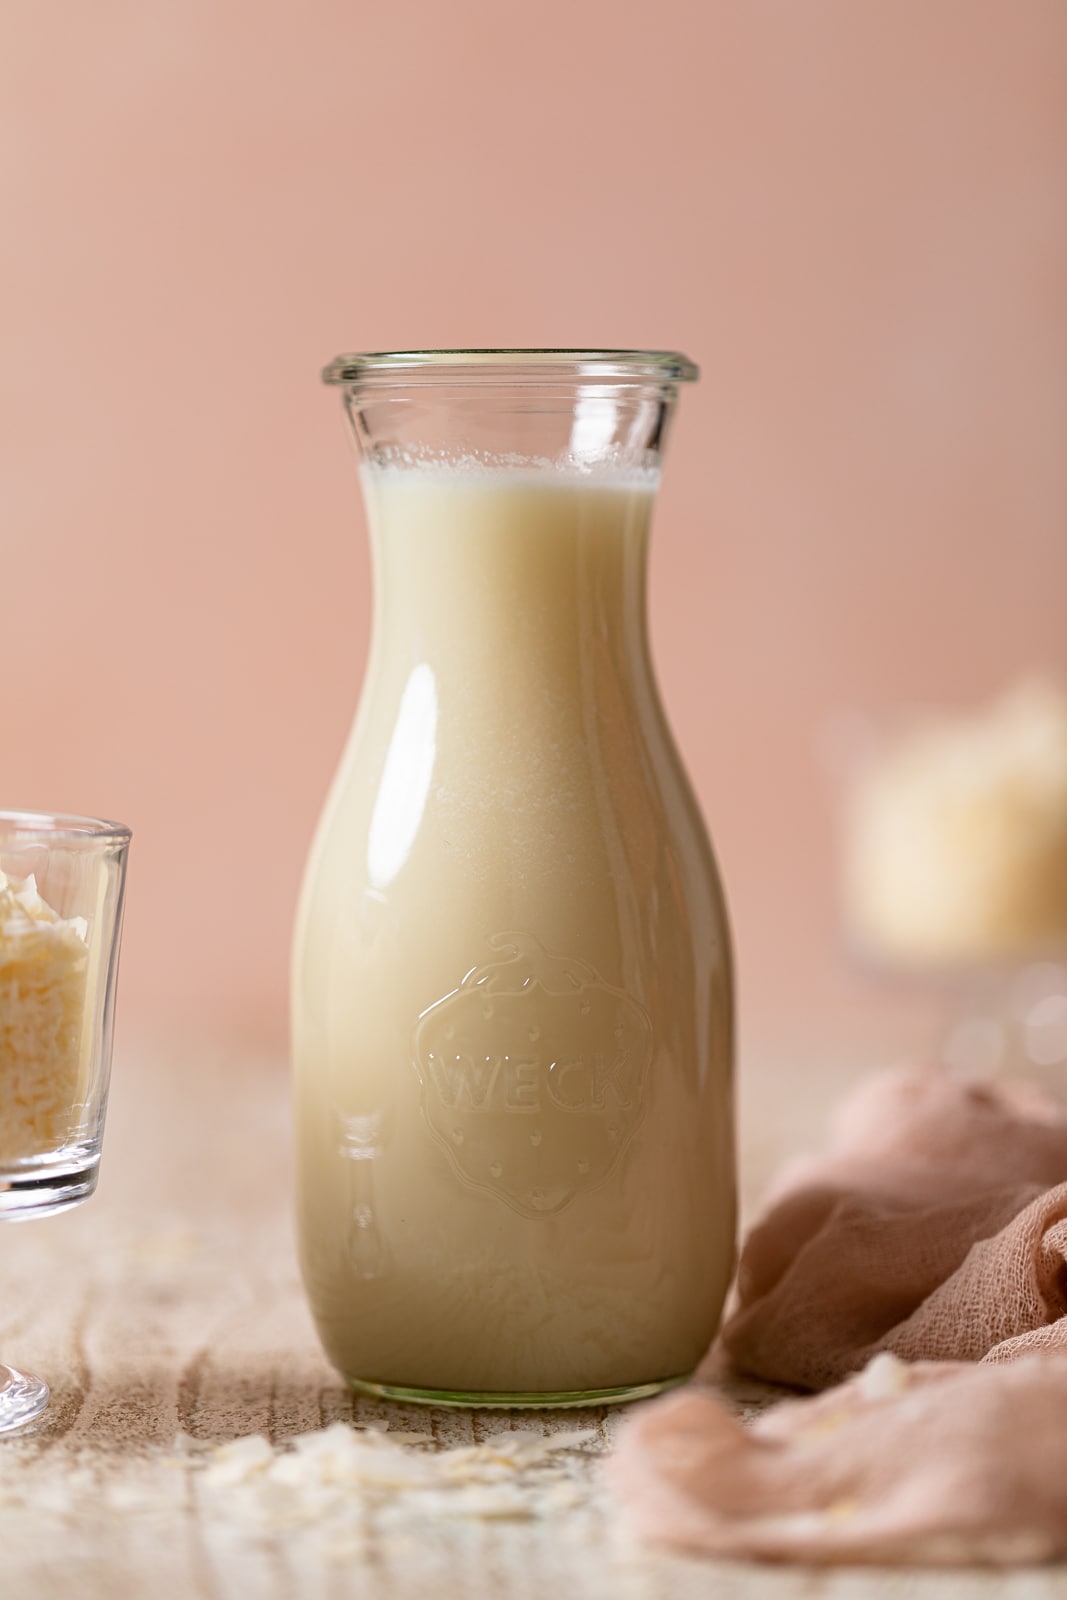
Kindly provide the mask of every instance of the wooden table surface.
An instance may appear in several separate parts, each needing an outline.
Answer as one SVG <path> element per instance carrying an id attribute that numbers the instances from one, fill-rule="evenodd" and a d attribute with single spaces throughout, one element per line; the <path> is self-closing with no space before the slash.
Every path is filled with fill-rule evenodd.
<path id="1" fill-rule="evenodd" d="M 354 1596 L 584 1600 L 681 1600 L 713 1594 L 723 1600 L 799 1600 L 821 1595 L 923 1600 L 965 1593 L 1002 1600 L 1067 1600 L 1067 1571 L 1056 1569 L 1011 1574 L 820 1573 L 706 1562 L 636 1545 L 601 1482 L 600 1460 L 622 1418 L 614 1412 L 475 1414 L 393 1407 L 352 1398 L 321 1355 L 301 1294 L 292 1242 L 285 1064 L 241 1049 L 123 1042 L 118 1054 L 100 1191 L 79 1211 L 2 1230 L 6 1290 L 0 1311 L 0 1357 L 43 1375 L 53 1387 L 53 1407 L 32 1432 L 0 1439 L 0 1600 L 141 1600 L 320 1600 Z M 813 1126 L 835 1086 L 826 1078 L 769 1094 L 758 1072 L 747 1083 L 749 1176 L 756 1184 L 783 1144 Z M 387 1438 L 365 1441 L 357 1461 L 332 1456 L 332 1435 L 302 1444 L 311 1472 L 287 1478 L 294 1440 L 342 1420 L 428 1435 L 405 1446 L 400 1473 Z M 548 1454 L 504 1436 L 531 1429 L 550 1437 L 575 1429 L 589 1430 L 586 1439 Z M 759 1107 L 784 1104 L 773 1137 Z M 257 1433 L 268 1443 L 231 1444 Z"/>

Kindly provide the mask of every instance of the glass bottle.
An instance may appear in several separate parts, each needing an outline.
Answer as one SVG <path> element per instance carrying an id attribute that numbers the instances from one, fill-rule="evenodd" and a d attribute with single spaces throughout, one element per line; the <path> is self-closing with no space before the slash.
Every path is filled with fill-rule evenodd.
<path id="1" fill-rule="evenodd" d="M 683 356 L 654 352 L 444 351 L 338 357 L 324 377 L 341 388 L 358 449 L 376 582 L 372 645 L 359 711 L 309 856 L 292 962 L 299 1247 L 306 1290 L 328 1356 L 359 1391 L 444 1404 L 563 1405 L 635 1398 L 688 1377 L 713 1337 L 735 1258 L 731 958 L 723 895 L 703 823 L 667 726 L 651 666 L 646 621 L 646 547 L 664 440 L 680 384 L 698 375 Z"/>

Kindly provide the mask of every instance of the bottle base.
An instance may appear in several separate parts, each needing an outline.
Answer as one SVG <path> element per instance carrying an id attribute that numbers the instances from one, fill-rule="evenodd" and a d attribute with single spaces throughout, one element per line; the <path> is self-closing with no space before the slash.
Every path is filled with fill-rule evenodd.
<path id="1" fill-rule="evenodd" d="M 461 1409 L 572 1409 L 597 1406 L 620 1405 L 646 1399 L 687 1382 L 693 1375 L 686 1373 L 642 1384 L 578 1391 L 525 1392 L 500 1393 L 496 1392 L 438 1390 L 346 1378 L 347 1385 L 359 1394 L 400 1403 Z"/>

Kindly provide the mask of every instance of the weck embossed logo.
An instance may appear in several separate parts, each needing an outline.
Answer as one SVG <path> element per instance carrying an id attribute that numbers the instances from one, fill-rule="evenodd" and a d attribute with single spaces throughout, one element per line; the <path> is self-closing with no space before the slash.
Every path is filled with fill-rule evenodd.
<path id="1" fill-rule="evenodd" d="M 466 1183 L 496 1193 L 526 1217 L 544 1217 L 561 1211 L 578 1193 L 602 1181 L 616 1163 L 643 1114 L 646 1076 L 652 1052 L 652 1027 L 645 1010 L 625 992 L 607 985 L 589 963 L 553 955 L 530 934 L 506 933 L 488 939 L 500 959 L 469 971 L 455 990 L 420 1015 L 412 1047 L 426 1121 Z"/>

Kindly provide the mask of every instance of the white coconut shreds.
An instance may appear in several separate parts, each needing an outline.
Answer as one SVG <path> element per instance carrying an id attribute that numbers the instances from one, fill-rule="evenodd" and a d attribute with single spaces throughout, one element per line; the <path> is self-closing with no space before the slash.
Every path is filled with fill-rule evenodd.
<path id="1" fill-rule="evenodd" d="M 203 1507 L 218 1501 L 219 1509 L 275 1524 L 302 1524 L 328 1518 L 361 1500 L 369 1509 L 402 1498 L 404 1513 L 482 1518 L 535 1518 L 583 1504 L 594 1493 L 589 1454 L 601 1445 L 595 1429 L 568 1430 L 548 1435 L 529 1430 L 502 1433 L 481 1444 L 436 1450 L 429 1434 L 362 1428 L 336 1423 L 319 1432 L 305 1434 L 275 1447 L 259 1434 L 206 1449 L 183 1435 L 177 1440 L 177 1458 L 194 1467 L 198 1499 Z"/>
<path id="2" fill-rule="evenodd" d="M 61 1447 L 66 1460 L 59 1474 L 54 1451 L 43 1451 L 33 1436 L 7 1441 L 0 1455 L 0 1542 L 21 1538 L 31 1510 L 38 1533 L 41 1517 L 53 1519 L 59 1529 L 118 1518 L 130 1540 L 152 1540 L 155 1530 L 193 1512 L 214 1549 L 260 1547 L 279 1534 L 294 1540 L 313 1562 L 356 1564 L 377 1559 L 381 1539 L 416 1563 L 429 1560 L 448 1528 L 475 1530 L 478 1522 L 531 1522 L 573 1512 L 580 1520 L 567 1524 L 574 1538 L 586 1538 L 608 1513 L 598 1465 L 605 1443 L 594 1429 L 574 1429 L 547 1435 L 532 1431 L 503 1432 L 479 1444 L 439 1449 L 428 1432 L 389 1431 L 386 1424 L 352 1425 L 340 1422 L 274 1445 L 262 1435 L 248 1435 L 220 1445 L 179 1433 L 175 1440 L 126 1455 L 68 1441 Z"/>

